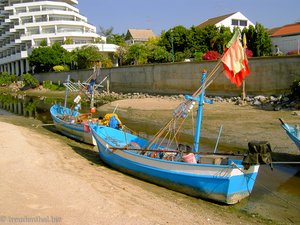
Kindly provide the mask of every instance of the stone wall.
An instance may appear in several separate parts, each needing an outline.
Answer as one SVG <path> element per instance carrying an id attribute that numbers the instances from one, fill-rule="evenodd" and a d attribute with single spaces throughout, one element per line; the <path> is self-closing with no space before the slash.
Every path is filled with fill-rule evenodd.
<path id="1" fill-rule="evenodd" d="M 200 83 L 201 71 L 205 68 L 209 73 L 217 63 L 214 61 L 204 61 L 200 63 L 189 62 L 179 63 L 158 64 L 135 66 L 127 66 L 101 70 L 101 79 L 109 74 L 110 91 L 126 93 L 131 92 L 140 92 L 152 94 L 183 94 L 192 93 L 199 88 Z M 284 56 L 280 57 L 267 57 L 253 58 L 249 59 L 249 65 L 252 73 L 245 79 L 245 88 L 247 95 L 278 95 L 286 93 L 290 86 L 295 79 L 300 80 L 300 56 Z M 241 94 L 242 88 L 238 88 L 231 84 L 229 80 L 224 75 L 220 68 L 219 75 L 206 91 L 207 95 L 235 96 Z M 35 76 L 41 81 L 48 80 L 55 82 L 59 81 L 63 82 L 67 79 L 67 75 L 71 74 L 71 79 L 84 81 L 94 72 L 91 70 L 76 71 L 57 73 L 36 74 Z"/>

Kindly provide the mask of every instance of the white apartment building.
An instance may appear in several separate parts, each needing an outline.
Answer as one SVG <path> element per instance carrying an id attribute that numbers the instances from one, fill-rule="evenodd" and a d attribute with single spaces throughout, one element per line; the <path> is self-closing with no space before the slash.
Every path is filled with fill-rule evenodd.
<path id="1" fill-rule="evenodd" d="M 118 45 L 106 44 L 106 38 L 97 34 L 95 26 L 88 23 L 86 17 L 80 15 L 79 10 L 76 6 L 79 2 L 76 0 L 0 0 L 0 72 L 6 71 L 10 74 L 20 75 L 31 70 L 27 58 L 34 47 L 39 47 L 41 41 L 46 40 L 48 46 L 56 42 L 61 43 L 63 47 L 70 51 L 77 47 L 93 43 L 97 40 L 101 40 L 101 44 L 95 44 L 103 54 L 111 54 L 116 51 Z M 66 40 L 70 40 L 74 43 L 70 45 L 63 45 Z"/>

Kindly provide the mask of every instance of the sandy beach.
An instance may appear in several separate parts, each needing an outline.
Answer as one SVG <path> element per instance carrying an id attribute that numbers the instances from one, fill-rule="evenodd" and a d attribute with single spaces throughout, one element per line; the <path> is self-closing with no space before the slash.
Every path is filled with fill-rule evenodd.
<path id="1" fill-rule="evenodd" d="M 0 162 L 0 176 L 1 180 L 0 187 L 0 224 L 68 224 L 72 225 L 91 224 L 131 224 L 145 225 L 157 224 L 266 224 L 266 220 L 259 217 L 242 213 L 237 211 L 233 212 L 230 206 L 219 205 L 191 197 L 139 180 L 116 171 L 108 167 L 100 160 L 96 149 L 86 145 L 70 140 L 65 137 L 50 131 L 41 126 L 36 126 L 39 122 L 33 119 L 12 115 L 0 110 L 0 132 L 1 136 L 0 149 L 1 153 Z M 147 108 L 146 105 L 157 105 L 162 110 L 167 110 L 177 102 L 137 102 L 127 100 L 127 102 L 121 100 L 104 106 L 107 110 L 118 105 L 120 115 L 128 110 L 137 109 L 136 113 L 146 109 L 153 113 L 152 108 Z M 265 127 L 261 124 L 262 120 L 270 127 L 279 125 L 277 121 L 272 122 L 266 121 L 267 117 L 261 112 L 257 130 L 253 131 L 265 138 L 267 134 L 259 131 Z M 298 154 L 279 128 L 276 132 L 284 139 L 285 144 L 279 143 L 282 147 L 289 148 L 294 154 Z M 229 140 L 237 131 L 237 127 L 244 126 L 236 122 L 232 129 L 224 134 L 224 141 Z M 231 105 L 230 112 L 240 114 L 239 109 Z M 283 115 L 273 115 L 270 117 L 287 116 L 292 112 L 283 112 Z M 221 118 L 210 121 L 216 124 Z M 217 109 L 213 108 L 210 112 L 218 113 Z M 205 128 L 205 133 L 210 133 L 209 129 Z M 251 112 L 248 116 L 250 121 L 252 116 Z M 292 115 L 291 119 L 297 120 Z M 251 132 L 248 128 L 246 132 Z M 241 131 L 239 135 L 244 135 Z"/>

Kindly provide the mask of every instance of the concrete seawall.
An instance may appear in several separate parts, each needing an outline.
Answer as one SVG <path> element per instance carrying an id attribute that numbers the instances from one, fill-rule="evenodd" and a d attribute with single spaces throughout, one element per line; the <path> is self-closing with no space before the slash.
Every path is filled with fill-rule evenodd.
<path id="1" fill-rule="evenodd" d="M 210 73 L 216 64 L 216 61 L 204 61 L 199 63 L 192 62 L 144 65 L 138 66 L 128 66 L 105 69 L 101 69 L 101 78 L 109 74 L 110 87 L 110 91 L 126 93 L 129 92 L 140 92 L 152 94 L 181 94 L 192 93 L 199 88 L 199 84 L 201 75 L 201 71 L 205 68 Z M 252 73 L 246 78 L 245 83 L 246 91 L 247 95 L 278 95 L 286 93 L 294 80 L 300 80 L 300 56 L 285 56 L 281 57 L 271 57 L 249 58 L 249 65 Z M 241 94 L 242 88 L 238 88 L 229 81 L 222 72 L 221 69 L 216 73 L 220 73 L 219 75 L 206 91 L 207 95 L 236 96 Z M 54 82 L 64 82 L 70 73 L 71 79 L 84 81 L 92 74 L 92 70 L 75 71 L 56 73 L 34 74 L 40 81 L 51 80 Z"/>

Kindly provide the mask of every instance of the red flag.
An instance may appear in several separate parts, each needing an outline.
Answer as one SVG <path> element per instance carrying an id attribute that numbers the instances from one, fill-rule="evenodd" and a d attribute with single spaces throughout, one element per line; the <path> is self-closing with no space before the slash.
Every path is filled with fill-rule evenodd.
<path id="1" fill-rule="evenodd" d="M 233 37 L 229 43 L 227 45 L 228 48 L 221 59 L 222 62 L 224 66 L 224 70 L 225 74 L 230 80 L 232 83 L 236 84 L 237 87 L 241 86 L 242 82 L 246 76 L 250 75 L 250 70 L 248 66 L 248 62 L 244 49 L 241 44 L 240 39 L 239 41 L 240 32 L 236 31 L 235 35 Z"/>

